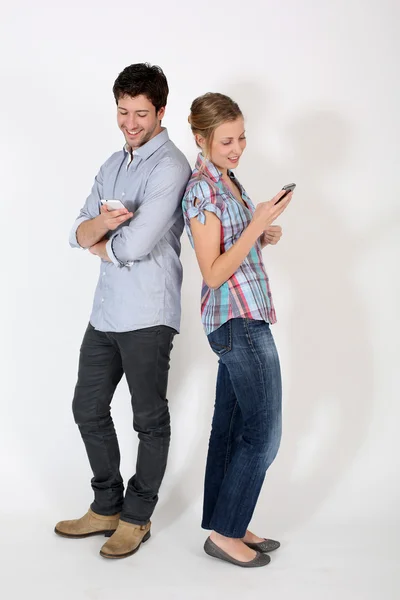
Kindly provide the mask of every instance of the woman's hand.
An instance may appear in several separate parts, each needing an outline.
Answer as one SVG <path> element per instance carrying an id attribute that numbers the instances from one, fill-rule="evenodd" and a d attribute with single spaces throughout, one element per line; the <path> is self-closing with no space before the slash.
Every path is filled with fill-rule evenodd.
<path id="1" fill-rule="evenodd" d="M 263 233 L 282 213 L 286 209 L 292 198 L 293 192 L 288 193 L 281 202 L 278 202 L 281 197 L 286 193 L 285 190 L 281 190 L 276 196 L 269 201 L 259 203 L 257 206 L 252 219 L 252 223 L 258 228 L 260 237 Z"/>
<path id="2" fill-rule="evenodd" d="M 276 245 L 281 238 L 282 234 L 282 227 L 275 225 L 273 225 L 268 227 L 263 233 L 260 240 L 263 249 L 266 245 Z"/>

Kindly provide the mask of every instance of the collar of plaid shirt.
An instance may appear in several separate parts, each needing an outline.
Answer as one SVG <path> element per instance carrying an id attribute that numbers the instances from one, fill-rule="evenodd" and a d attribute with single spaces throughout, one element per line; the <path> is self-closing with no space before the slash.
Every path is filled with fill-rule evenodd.
<path id="1" fill-rule="evenodd" d="M 215 182 L 219 182 L 222 178 L 222 173 L 210 160 L 206 159 L 202 153 L 199 153 L 196 161 L 195 168 L 199 171 L 203 173 L 208 177 Z M 230 170 L 228 170 L 228 175 L 231 179 L 235 179 L 234 173 Z"/>

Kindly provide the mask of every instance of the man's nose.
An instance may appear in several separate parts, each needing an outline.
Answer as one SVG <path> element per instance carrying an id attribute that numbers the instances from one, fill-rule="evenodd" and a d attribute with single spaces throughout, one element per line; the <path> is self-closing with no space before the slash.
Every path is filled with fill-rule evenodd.
<path id="1" fill-rule="evenodd" d="M 134 116 L 133 115 L 129 115 L 126 119 L 126 125 L 127 129 L 132 130 L 130 131 L 135 130 L 136 126 L 136 120 Z"/>

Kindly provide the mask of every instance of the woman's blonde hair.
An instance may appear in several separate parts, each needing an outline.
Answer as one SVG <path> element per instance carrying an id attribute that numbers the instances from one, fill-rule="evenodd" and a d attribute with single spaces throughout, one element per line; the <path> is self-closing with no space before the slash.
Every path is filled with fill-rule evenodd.
<path id="1" fill-rule="evenodd" d="M 205 147 L 203 151 L 205 158 L 209 159 L 212 142 L 216 128 L 226 122 L 233 121 L 243 116 L 238 104 L 229 97 L 219 93 L 213 93 L 209 92 L 195 99 L 192 104 L 190 110 L 190 114 L 188 118 L 194 136 L 201 135 L 205 140 Z M 196 139 L 196 145 L 200 147 L 197 141 Z"/>

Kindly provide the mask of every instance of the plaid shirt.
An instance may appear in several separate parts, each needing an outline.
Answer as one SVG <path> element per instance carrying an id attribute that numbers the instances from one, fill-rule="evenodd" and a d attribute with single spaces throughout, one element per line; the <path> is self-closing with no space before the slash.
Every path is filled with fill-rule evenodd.
<path id="1" fill-rule="evenodd" d="M 207 335 L 218 328 L 232 318 L 247 318 L 266 321 L 272 324 L 276 322 L 276 316 L 269 285 L 268 277 L 264 267 L 260 240 L 257 241 L 236 272 L 217 289 L 210 289 L 203 280 L 201 299 L 201 308 L 202 322 Z M 191 177 L 188 183 L 182 204 L 186 230 L 192 247 L 194 246 L 189 219 L 196 217 L 203 225 L 205 221 L 204 210 L 214 213 L 221 222 L 221 253 L 227 251 L 239 238 L 252 219 L 255 207 L 243 188 L 230 170 L 229 175 L 239 188 L 247 208 L 238 201 L 224 183 L 220 171 L 200 153 Z"/>

